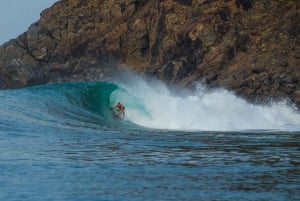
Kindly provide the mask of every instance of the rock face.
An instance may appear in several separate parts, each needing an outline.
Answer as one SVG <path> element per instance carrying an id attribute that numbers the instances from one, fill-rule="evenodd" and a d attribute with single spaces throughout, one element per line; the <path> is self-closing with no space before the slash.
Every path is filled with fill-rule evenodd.
<path id="1" fill-rule="evenodd" d="M 300 107 L 300 12 L 298 0 L 156 0 L 149 1 L 145 0 L 61 0 L 48 9 L 44 10 L 39 21 L 35 23 L 23 34 L 17 38 L 6 43 L 0 47 L 0 85 L 1 89 L 10 88 L 15 88 L 50 82 L 74 80 L 89 80 L 106 78 L 118 70 L 116 66 L 125 66 L 142 73 L 158 77 L 170 84 L 181 84 L 187 86 L 193 85 L 195 81 L 204 80 L 211 87 L 223 86 L 253 101 L 259 101 L 274 98 L 288 97 Z"/>

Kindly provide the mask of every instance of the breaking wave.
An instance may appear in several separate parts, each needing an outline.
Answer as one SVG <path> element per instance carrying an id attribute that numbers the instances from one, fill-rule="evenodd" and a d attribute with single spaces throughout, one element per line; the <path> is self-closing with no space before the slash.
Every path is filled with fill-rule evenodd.
<path id="1" fill-rule="evenodd" d="M 204 90 L 201 84 L 196 91 L 186 91 L 183 89 L 179 91 L 171 90 L 165 85 L 155 80 L 146 81 L 140 78 L 135 78 L 124 81 L 120 80 L 112 82 L 99 82 L 67 83 L 46 85 L 17 90 L 2 91 L 0 97 L 2 101 L 2 105 L 0 109 L 2 115 L 14 116 L 25 121 L 33 121 L 42 124 L 50 124 L 85 128 L 91 126 L 121 126 L 160 129 L 198 131 L 202 130 L 209 131 L 231 131 L 254 130 L 275 130 L 300 131 L 300 115 L 298 110 L 284 102 L 274 103 L 267 105 L 254 105 L 234 95 L 232 92 L 222 89 L 211 91 Z M 116 118 L 111 109 L 118 102 L 122 102 L 126 108 L 126 114 L 124 119 Z"/>

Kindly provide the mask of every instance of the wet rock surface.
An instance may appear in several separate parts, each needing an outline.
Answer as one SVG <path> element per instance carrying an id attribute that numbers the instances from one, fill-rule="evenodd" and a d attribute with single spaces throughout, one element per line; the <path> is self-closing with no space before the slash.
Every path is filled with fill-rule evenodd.
<path id="1" fill-rule="evenodd" d="M 138 72 L 155 76 L 170 84 L 180 84 L 186 86 L 191 86 L 196 82 L 205 80 L 208 86 L 215 87 L 221 86 L 233 91 L 251 101 L 262 101 L 287 97 L 300 107 L 300 18 L 299 1 L 294 0 L 284 1 L 276 0 L 272 1 L 266 0 L 257 1 L 253 0 L 193 0 L 189 1 L 171 0 L 113 0 L 109 1 L 91 0 L 62 0 L 42 12 L 40 20 L 29 27 L 28 31 L 16 38 L 0 46 L 0 85 L 1 89 L 22 87 L 51 82 L 94 80 L 106 79 L 118 71 L 120 66 L 125 66 Z"/>

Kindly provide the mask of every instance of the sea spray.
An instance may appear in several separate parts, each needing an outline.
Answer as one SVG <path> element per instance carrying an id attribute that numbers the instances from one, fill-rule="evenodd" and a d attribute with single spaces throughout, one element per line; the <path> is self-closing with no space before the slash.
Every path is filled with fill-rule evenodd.
<path id="1" fill-rule="evenodd" d="M 300 130 L 300 115 L 298 111 L 284 101 L 262 105 L 255 105 L 250 103 L 231 92 L 224 89 L 208 90 L 200 83 L 194 92 L 183 89 L 179 92 L 175 90 L 171 90 L 164 84 L 156 80 L 145 80 L 135 77 L 124 82 L 119 80 L 119 85 L 129 93 L 137 98 L 144 106 L 149 115 L 147 118 L 142 118 L 138 115 L 132 115 L 129 110 L 126 114 L 129 120 L 136 124 L 146 127 L 158 129 L 187 130 L 231 131 L 252 130 L 284 130 L 288 129 L 295 130 Z"/>

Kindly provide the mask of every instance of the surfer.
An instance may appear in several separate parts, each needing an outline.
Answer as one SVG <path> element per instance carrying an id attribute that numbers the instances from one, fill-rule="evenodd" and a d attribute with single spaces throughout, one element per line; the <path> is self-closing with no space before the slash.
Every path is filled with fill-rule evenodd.
<path id="1" fill-rule="evenodd" d="M 117 102 L 119 103 L 115 105 L 115 107 L 117 111 L 116 115 L 121 116 L 119 117 L 124 117 L 125 115 L 125 109 L 124 105 L 119 102 Z"/>

